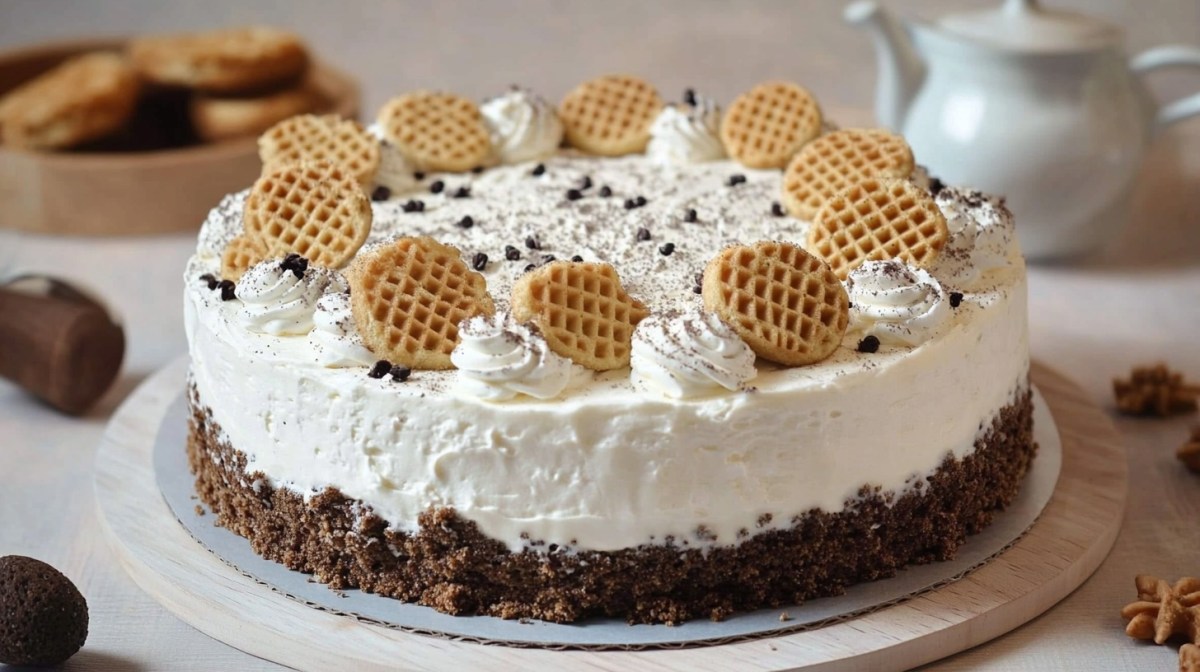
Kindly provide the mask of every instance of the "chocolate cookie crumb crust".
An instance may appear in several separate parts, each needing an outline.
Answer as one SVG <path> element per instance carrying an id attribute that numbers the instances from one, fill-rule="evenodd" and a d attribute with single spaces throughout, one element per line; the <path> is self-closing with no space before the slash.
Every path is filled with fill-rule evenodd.
<path id="1" fill-rule="evenodd" d="M 892 576 L 902 566 L 951 559 L 968 536 L 983 530 L 1015 497 L 1037 449 L 1032 434 L 1032 399 L 1027 390 L 1001 410 L 968 456 L 958 460 L 949 455 L 934 473 L 899 495 L 864 486 L 843 511 L 831 514 L 816 509 L 793 518 L 791 528 L 758 533 L 738 545 L 701 551 L 676 545 L 644 546 L 616 551 L 570 550 L 553 546 L 514 553 L 448 508 L 432 508 L 421 515 L 416 534 L 393 531 L 366 506 L 330 487 L 306 501 L 293 491 L 271 487 L 261 472 L 246 473 L 247 455 L 228 443 L 213 416 L 191 389 L 188 452 L 198 495 L 213 510 L 218 524 L 248 539 L 256 554 L 309 574 L 333 589 L 357 588 L 458 615 L 474 614 L 568 622 L 596 616 L 621 617 L 632 623 L 678 623 L 703 616 L 718 621 L 734 612 L 794 605 L 815 598 L 841 594 L 848 585 Z"/>

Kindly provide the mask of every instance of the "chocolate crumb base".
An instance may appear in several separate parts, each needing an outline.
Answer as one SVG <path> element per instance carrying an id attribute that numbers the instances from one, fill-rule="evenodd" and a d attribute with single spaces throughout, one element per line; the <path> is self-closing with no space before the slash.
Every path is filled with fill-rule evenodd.
<path id="1" fill-rule="evenodd" d="M 1015 497 L 1036 451 L 1032 433 L 1032 401 L 1028 391 L 1000 411 L 971 454 L 960 460 L 948 455 L 937 471 L 899 496 L 866 486 L 842 512 L 831 514 L 816 510 L 794 517 L 790 528 L 760 533 L 735 546 L 702 550 L 663 545 L 608 551 L 510 552 L 504 544 L 483 535 L 474 523 L 457 516 L 452 508 L 431 508 L 419 516 L 419 531 L 410 534 L 386 529 L 387 522 L 358 503 L 331 487 L 305 501 L 297 492 L 271 487 L 261 472 L 246 473 L 247 456 L 217 437 L 224 435 L 193 389 L 189 397 L 191 413 L 187 451 L 198 495 L 217 518 L 217 523 L 248 539 L 257 554 L 308 574 L 335 590 L 353 588 L 427 606 L 454 615 L 484 614 L 509 619 L 533 618 L 562 623 L 598 616 L 623 618 L 632 623 L 677 623 L 696 618 L 722 619 L 735 612 L 790 606 L 810 599 L 841 594 L 849 585 L 893 576 L 902 566 L 952 559 L 967 536 L 983 530 Z"/>

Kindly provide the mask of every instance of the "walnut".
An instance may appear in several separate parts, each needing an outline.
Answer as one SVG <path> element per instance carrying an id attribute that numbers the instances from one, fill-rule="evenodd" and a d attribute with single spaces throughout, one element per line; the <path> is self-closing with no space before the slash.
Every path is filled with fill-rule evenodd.
<path id="1" fill-rule="evenodd" d="M 1138 575 L 1135 580 L 1139 600 L 1125 606 L 1121 611 L 1121 616 L 1130 619 L 1125 632 L 1136 639 L 1152 640 L 1157 644 L 1162 644 L 1172 637 L 1178 635 L 1185 637 L 1191 644 L 1200 645 L 1200 579 L 1190 577 L 1182 578 L 1172 586 L 1164 580 L 1148 575 Z"/>
<path id="2" fill-rule="evenodd" d="M 1133 368 L 1129 380 L 1114 379 L 1113 388 L 1118 410 L 1122 413 L 1132 415 L 1153 415 L 1163 417 L 1175 414 L 1193 412 L 1197 410 L 1197 399 L 1200 395 L 1200 386 L 1185 383 L 1181 374 L 1170 371 L 1165 364 L 1159 363 L 1154 365 Z"/>

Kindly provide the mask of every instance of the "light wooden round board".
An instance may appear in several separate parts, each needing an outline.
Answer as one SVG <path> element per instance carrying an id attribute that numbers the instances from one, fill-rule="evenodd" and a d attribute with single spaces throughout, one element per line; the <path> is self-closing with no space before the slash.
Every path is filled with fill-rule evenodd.
<path id="1" fill-rule="evenodd" d="M 716 646 L 634 651 L 562 651 L 475 644 L 393 630 L 301 604 L 239 572 L 196 542 L 174 516 L 158 490 L 152 463 L 152 449 L 161 419 L 180 392 L 187 363 L 181 358 L 145 381 L 113 416 L 97 457 L 95 489 L 102 519 L 117 556 L 137 584 L 180 618 L 209 635 L 246 652 L 299 669 L 431 669 L 690 670 L 816 670 L 907 669 L 980 644 L 1028 622 L 1070 593 L 1096 570 L 1115 541 L 1124 512 L 1127 484 L 1125 453 L 1110 419 L 1076 385 L 1043 365 L 1034 364 L 1031 377 L 1048 404 L 1062 441 L 1062 469 L 1053 495 L 1036 524 L 1010 548 L 964 578 L 871 613 L 813 630 Z"/>

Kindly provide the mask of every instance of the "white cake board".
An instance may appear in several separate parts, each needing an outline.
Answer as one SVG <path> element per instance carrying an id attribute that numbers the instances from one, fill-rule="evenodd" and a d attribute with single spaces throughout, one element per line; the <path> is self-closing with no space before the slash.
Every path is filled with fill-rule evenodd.
<path id="1" fill-rule="evenodd" d="M 153 449 L 158 428 L 183 386 L 187 360 L 182 358 L 148 379 L 114 415 L 98 455 L 96 489 L 100 508 L 118 557 L 140 586 L 191 625 L 244 651 L 301 669 L 374 669 L 483 668 L 640 669 L 651 664 L 662 670 L 751 669 L 904 669 L 957 652 L 1003 633 L 1036 616 L 1070 592 L 1095 570 L 1114 542 L 1123 513 L 1127 483 L 1124 453 L 1109 419 L 1071 382 L 1043 367 L 1035 365 L 1032 378 L 1044 396 L 1062 439 L 1062 472 L 1046 510 L 1024 537 L 986 564 L 962 578 L 883 609 L 807 631 L 724 644 L 683 649 L 622 651 L 556 650 L 494 646 L 411 633 L 360 620 L 294 600 L 227 564 L 192 538 L 160 495 L 153 472 Z M 808 603 L 834 603 L 841 597 Z"/>

